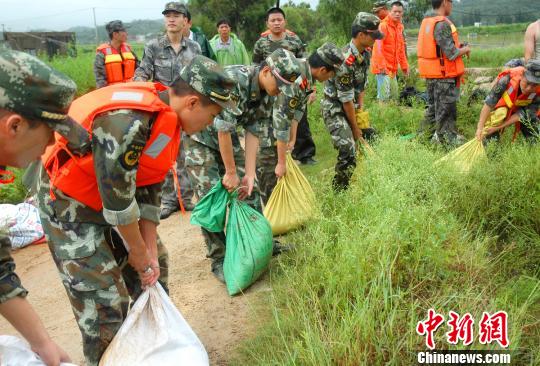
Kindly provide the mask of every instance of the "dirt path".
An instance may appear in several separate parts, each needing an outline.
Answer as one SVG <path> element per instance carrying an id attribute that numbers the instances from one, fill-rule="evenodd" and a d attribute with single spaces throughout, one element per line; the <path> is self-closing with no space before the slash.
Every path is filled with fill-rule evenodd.
<path id="1" fill-rule="evenodd" d="M 210 263 L 205 257 L 205 247 L 199 228 L 189 225 L 189 216 L 174 215 L 160 224 L 158 231 L 169 251 L 170 259 L 170 285 L 171 298 L 206 347 L 212 365 L 226 365 L 235 347 L 253 330 L 248 321 L 253 311 L 252 301 L 257 296 L 270 290 L 268 280 L 264 278 L 250 288 L 246 295 L 232 298 L 227 295 L 224 285 L 216 280 L 209 271 Z M 39 245 L 20 250 L 14 253 L 17 269 L 26 288 L 30 291 L 29 300 L 38 312 L 51 335 L 70 355 L 75 363 L 84 365 L 80 335 L 64 290 L 46 245 Z M 0 318 L 0 334 L 17 334 L 15 330 L 4 320 Z"/>

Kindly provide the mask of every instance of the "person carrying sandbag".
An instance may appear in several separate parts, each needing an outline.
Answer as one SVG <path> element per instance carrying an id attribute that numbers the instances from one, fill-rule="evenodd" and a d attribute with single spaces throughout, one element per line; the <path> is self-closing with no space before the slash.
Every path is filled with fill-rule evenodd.
<path id="1" fill-rule="evenodd" d="M 514 140 L 520 131 L 526 139 L 537 137 L 540 130 L 538 114 L 540 99 L 540 60 L 531 60 L 523 67 L 512 68 L 504 71 L 498 75 L 496 82 L 486 99 L 480 115 L 476 133 L 476 137 L 479 141 L 493 139 L 498 140 L 504 128 L 513 124 L 515 125 Z"/>

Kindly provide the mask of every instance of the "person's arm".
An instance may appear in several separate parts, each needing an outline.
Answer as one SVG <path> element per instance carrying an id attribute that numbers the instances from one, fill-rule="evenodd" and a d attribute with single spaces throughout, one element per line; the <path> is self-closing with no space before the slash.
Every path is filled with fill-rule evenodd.
<path id="1" fill-rule="evenodd" d="M 220 153 L 225 167 L 225 174 L 222 180 L 223 186 L 230 192 L 237 188 L 240 183 L 240 180 L 237 173 L 234 157 L 233 146 L 232 142 L 231 133 L 227 131 L 218 131 L 218 137 Z"/>
<path id="2" fill-rule="evenodd" d="M 96 54 L 94 62 L 94 74 L 96 82 L 96 88 L 101 88 L 107 85 L 105 65 L 105 57 L 103 53 L 101 52 L 96 52 Z"/>
<path id="3" fill-rule="evenodd" d="M 409 76 L 409 65 L 407 57 L 406 46 L 406 41 L 404 35 L 404 31 L 402 30 L 401 32 L 396 34 L 397 37 L 401 37 L 402 42 L 400 42 L 400 50 L 398 50 L 399 64 L 403 73 L 407 76 Z"/>
<path id="4" fill-rule="evenodd" d="M 452 61 L 464 55 L 469 55 L 471 50 L 470 46 L 467 45 L 459 48 L 456 47 L 453 39 L 450 25 L 446 21 L 442 21 L 435 24 L 434 37 L 437 44 L 448 59 Z"/>
<path id="5" fill-rule="evenodd" d="M 287 147 L 289 149 L 287 150 L 292 152 L 294 149 L 295 144 L 297 136 L 298 122 L 296 119 L 294 119 L 291 124 L 290 135 L 289 141 Z"/>
<path id="6" fill-rule="evenodd" d="M 107 223 L 117 227 L 130 249 L 128 261 L 139 274 L 143 286 L 152 286 L 157 280 L 159 273 L 157 267 L 157 258 L 151 256 L 151 243 L 146 243 L 139 228 L 139 219 L 141 215 L 141 209 L 136 200 L 136 178 L 139 160 L 151 130 L 152 114 L 127 110 L 121 110 L 100 115 L 94 119 L 93 128 L 92 148 L 97 182 L 103 206 L 103 216 Z"/>
<path id="7" fill-rule="evenodd" d="M 491 112 L 493 111 L 493 108 L 486 104 L 484 104 L 481 110 L 475 136 L 479 141 L 483 140 L 484 136 L 484 131 L 485 123 L 489 117 Z"/>
<path id="8" fill-rule="evenodd" d="M 33 352 L 35 352 L 47 366 L 59 366 L 61 362 L 71 362 L 71 360 L 65 351 L 58 346 L 49 336 L 41 320 L 35 311 L 26 299 L 21 297 L 16 297 L 0 304 L 0 313 L 28 342 Z"/>
<path id="9" fill-rule="evenodd" d="M 152 80 L 154 73 L 154 60 L 153 47 L 151 42 L 145 46 L 142 58 L 136 70 L 135 71 L 133 81 L 145 81 Z"/>
<path id="10" fill-rule="evenodd" d="M 242 199 L 246 197 L 251 195 L 254 185 L 256 174 L 256 162 L 257 154 L 259 147 L 259 138 L 248 130 L 246 131 L 245 144 L 245 175 L 242 180 L 241 188 L 239 197 Z"/>
<path id="11" fill-rule="evenodd" d="M 342 104 L 343 109 L 355 140 L 356 141 L 362 136 L 362 132 L 359 128 L 356 122 L 355 108 L 354 104 L 355 90 L 353 82 L 353 76 L 349 67 L 349 66 L 344 63 L 340 68 L 336 74 L 336 86 L 338 99 Z"/>
<path id="12" fill-rule="evenodd" d="M 349 102 L 342 103 L 343 109 L 345 113 L 349 127 L 350 127 L 355 141 L 359 140 L 362 136 L 362 132 L 360 128 L 358 126 L 356 122 L 356 119 L 354 103 L 353 101 L 347 101 Z"/>
<path id="13" fill-rule="evenodd" d="M 263 60 L 264 62 L 264 52 L 262 44 L 263 42 L 263 38 L 259 38 L 256 42 L 253 49 L 253 63 L 256 64 L 260 64 Z"/>
<path id="14" fill-rule="evenodd" d="M 525 55 L 524 54 L 525 59 L 525 63 L 526 63 L 531 59 L 534 57 L 535 49 L 535 42 L 536 42 L 535 38 L 536 32 L 537 22 L 533 22 L 535 23 L 530 24 L 527 28 L 524 39 Z"/>

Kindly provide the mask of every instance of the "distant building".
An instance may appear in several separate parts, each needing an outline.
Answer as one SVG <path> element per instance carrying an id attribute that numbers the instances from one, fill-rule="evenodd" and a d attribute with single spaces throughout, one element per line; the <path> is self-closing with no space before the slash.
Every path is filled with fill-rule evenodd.
<path id="1" fill-rule="evenodd" d="M 35 55 L 43 53 L 47 54 L 49 58 L 59 55 L 63 55 L 76 56 L 76 37 L 74 32 L 4 32 L 4 40 L 12 49 L 26 52 L 30 54 Z"/>

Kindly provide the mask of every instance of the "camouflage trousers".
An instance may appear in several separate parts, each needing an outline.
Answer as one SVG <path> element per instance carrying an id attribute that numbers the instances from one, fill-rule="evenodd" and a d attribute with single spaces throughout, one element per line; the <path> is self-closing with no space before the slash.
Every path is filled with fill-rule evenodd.
<path id="1" fill-rule="evenodd" d="M 427 92 L 428 98 L 428 104 L 424 118 L 421 122 L 419 132 L 429 138 L 436 137 L 440 142 L 453 143 L 458 135 L 456 126 L 457 114 L 457 104 L 460 92 L 455 79 L 426 79 Z"/>
<path id="2" fill-rule="evenodd" d="M 177 162 L 176 173 L 178 178 L 178 182 L 180 186 L 181 195 L 184 206 L 187 210 L 192 208 L 192 199 L 194 194 L 185 164 L 185 151 L 183 144 L 182 142 L 177 157 Z M 166 177 L 162 187 L 162 200 L 161 206 L 164 208 L 179 208 L 177 193 L 172 172 L 169 172 Z M 187 136 L 184 134 L 182 140 Z"/>
<path id="3" fill-rule="evenodd" d="M 186 157 L 185 164 L 191 180 L 192 186 L 199 200 L 205 196 L 217 182 L 219 182 L 225 173 L 225 168 L 219 150 L 213 149 L 188 137 L 183 140 L 186 153 Z M 226 237 L 224 232 L 213 233 L 203 228 L 201 228 L 207 249 L 207 257 L 212 260 L 212 270 L 224 262 Z M 245 173 L 244 169 L 245 163 L 244 151 L 242 150 L 237 134 L 232 134 L 232 138 L 235 161 L 238 175 L 241 179 Z M 256 181 L 252 195 L 245 200 L 252 207 L 262 213 L 258 186 Z"/>
<path id="4" fill-rule="evenodd" d="M 348 188 L 353 173 L 356 166 L 356 150 L 355 141 L 341 103 L 337 101 L 330 100 L 324 97 L 321 103 L 322 116 L 327 129 L 331 136 L 332 141 L 334 148 L 338 151 L 337 161 L 335 167 L 335 175 L 332 182 L 334 191 L 338 192 Z"/>
<path id="5" fill-rule="evenodd" d="M 93 223 L 71 222 L 62 222 L 57 219 L 51 202 L 47 202 L 48 192 L 41 191 L 39 196 L 41 221 L 48 240 L 49 248 L 70 301 L 73 312 L 82 336 L 83 350 L 87 366 L 97 366 L 101 357 L 126 318 L 131 298 L 134 302 L 142 292 L 140 281 L 136 272 L 127 262 L 127 254 L 121 238 L 112 227 Z M 160 267 L 160 282 L 167 290 L 168 276 L 168 253 L 158 236 L 158 259 Z"/>
<path id="6" fill-rule="evenodd" d="M 276 146 L 271 146 L 269 147 L 261 147 L 259 151 L 257 165 L 257 176 L 259 181 L 260 195 L 264 206 L 266 205 L 274 188 L 277 183 L 277 177 L 275 174 L 275 168 L 278 161 Z"/>

